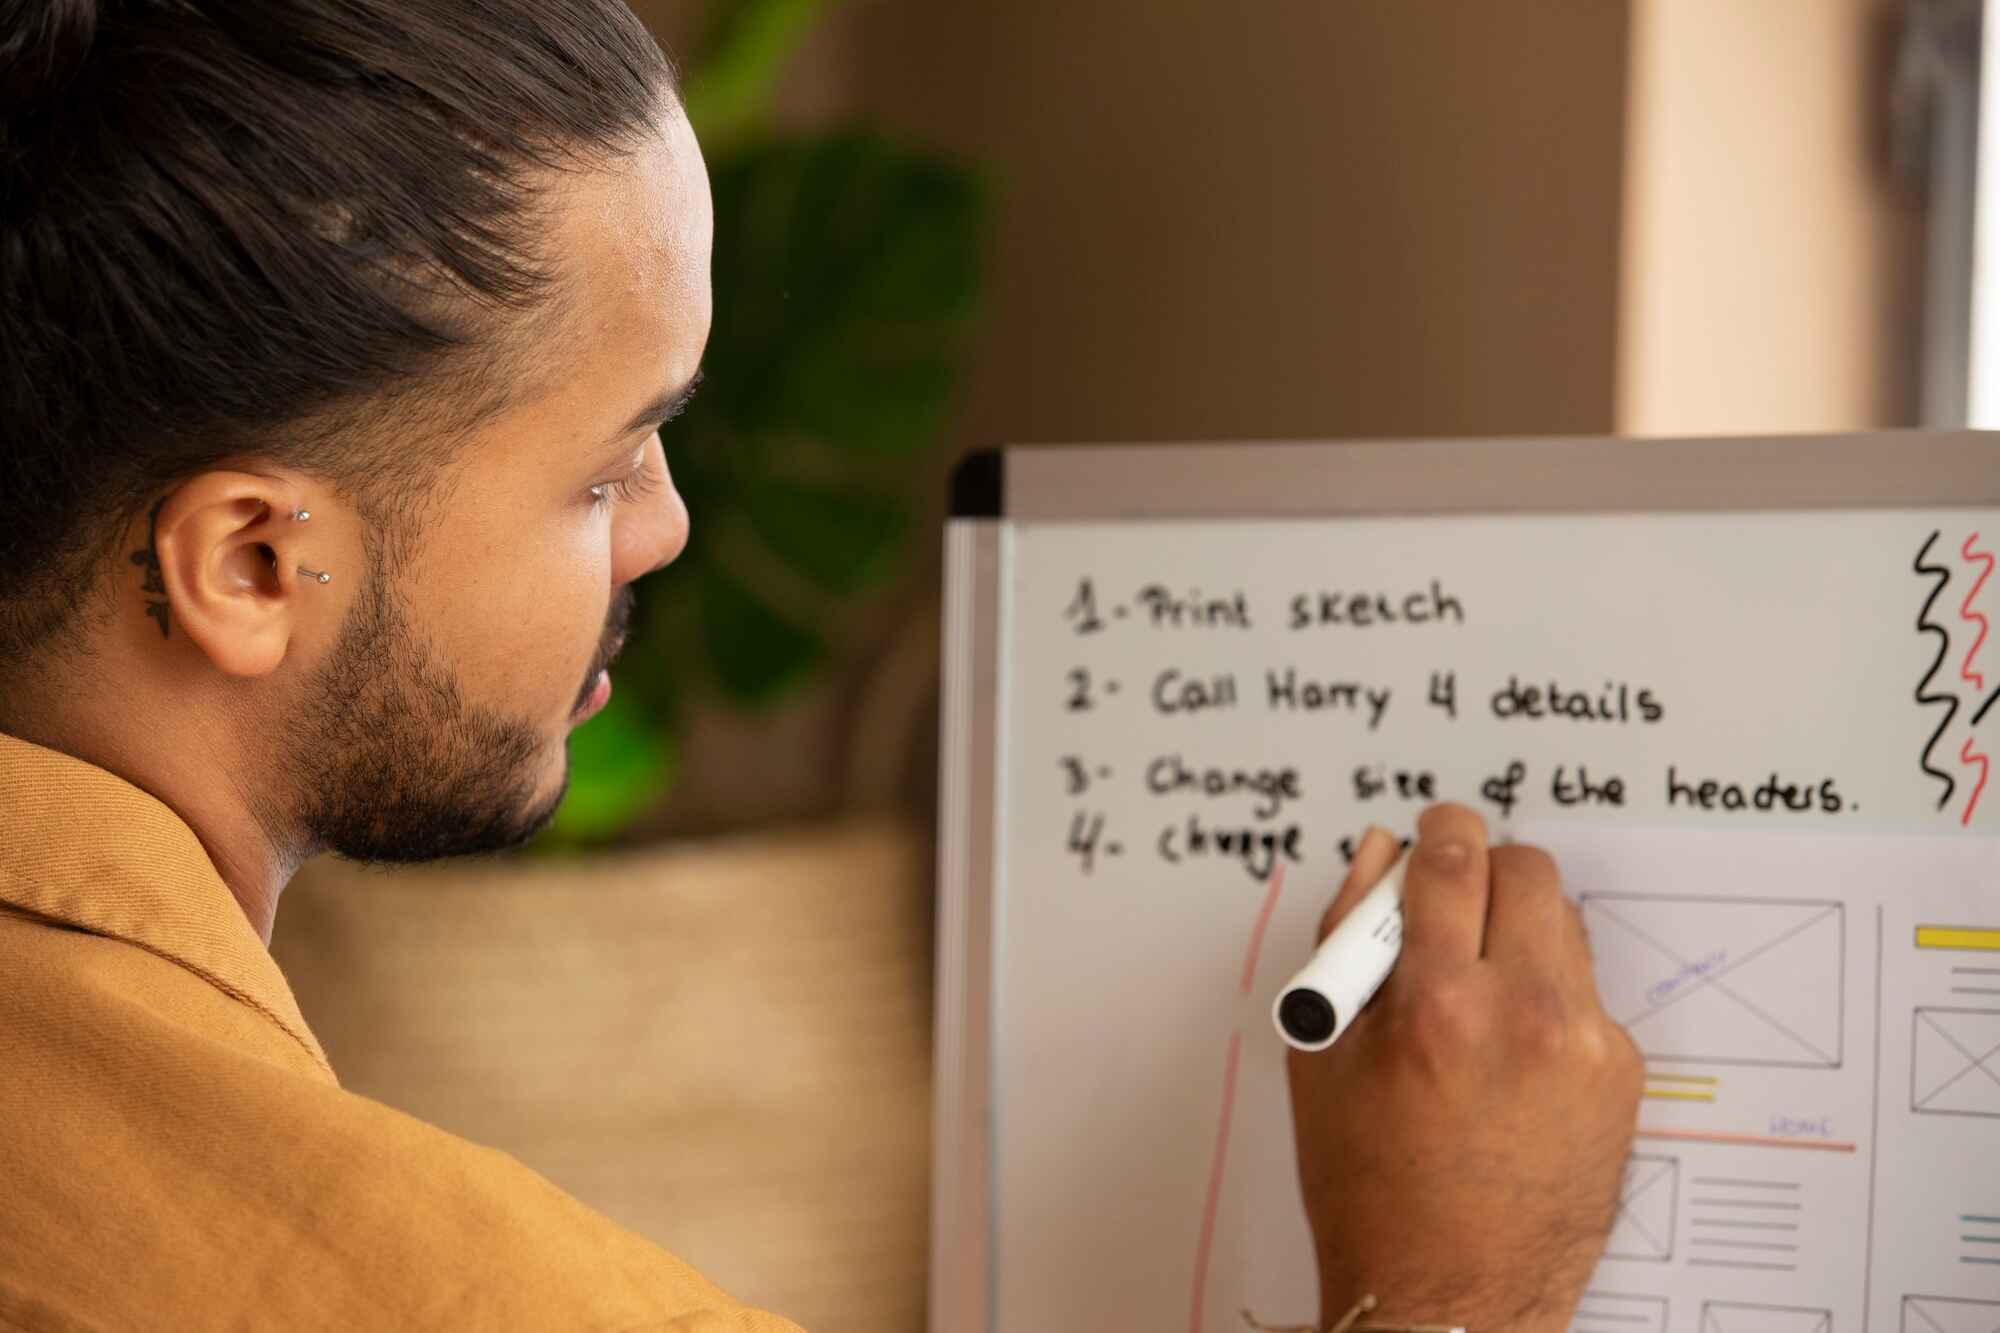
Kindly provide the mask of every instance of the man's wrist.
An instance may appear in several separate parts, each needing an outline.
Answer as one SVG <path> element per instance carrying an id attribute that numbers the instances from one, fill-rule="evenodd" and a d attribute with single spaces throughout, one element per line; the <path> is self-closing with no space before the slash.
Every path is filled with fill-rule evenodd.
<path id="1" fill-rule="evenodd" d="M 1421 1287 L 1407 1282 L 1400 1286 L 1385 1283 L 1375 1287 L 1362 1284 L 1323 1294 L 1318 1329 L 1334 1330 L 1365 1304 L 1365 1315 L 1350 1322 L 1364 1327 L 1432 1327 L 1463 1328 L 1468 1333 L 1568 1333 L 1572 1311 L 1551 1309 L 1539 1300 L 1511 1308 L 1503 1301 L 1468 1299 L 1465 1294 L 1426 1293 Z"/>

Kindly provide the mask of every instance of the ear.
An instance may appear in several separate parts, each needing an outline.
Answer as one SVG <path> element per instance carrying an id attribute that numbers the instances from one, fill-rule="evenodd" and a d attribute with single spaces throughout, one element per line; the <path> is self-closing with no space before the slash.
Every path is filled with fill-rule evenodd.
<path id="1" fill-rule="evenodd" d="M 152 539 L 167 606 L 161 620 L 181 632 L 225 674 L 243 677 L 266 676 L 282 662 L 294 631 L 294 615 L 303 584 L 288 548 L 296 542 L 287 496 L 293 489 L 278 479 L 249 473 L 218 471 L 202 474 L 179 487 L 162 502 L 152 522 Z"/>

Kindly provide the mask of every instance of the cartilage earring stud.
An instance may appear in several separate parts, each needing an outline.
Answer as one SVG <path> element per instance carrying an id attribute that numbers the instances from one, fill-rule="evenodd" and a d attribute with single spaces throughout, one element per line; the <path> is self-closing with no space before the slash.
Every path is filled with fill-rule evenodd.
<path id="1" fill-rule="evenodd" d="M 322 585 L 330 582 L 332 575 L 328 572 L 319 572 L 313 571 L 301 565 L 298 570 L 301 574 L 313 579 Z"/>
<path id="2" fill-rule="evenodd" d="M 303 509 L 297 509 L 292 512 L 291 517 L 294 521 L 303 522 L 308 521 L 311 516 L 309 512 Z"/>

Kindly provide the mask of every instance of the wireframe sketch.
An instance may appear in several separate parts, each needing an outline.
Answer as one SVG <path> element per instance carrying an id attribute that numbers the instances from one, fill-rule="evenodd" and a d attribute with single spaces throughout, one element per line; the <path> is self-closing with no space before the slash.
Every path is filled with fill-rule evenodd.
<path id="1" fill-rule="evenodd" d="M 1699 1333 L 1832 1333 L 1832 1315 L 1828 1309 L 1738 1302 L 1710 1301 L 1703 1304 Z"/>
<path id="2" fill-rule="evenodd" d="M 1610 1293 L 1591 1291 L 1584 1294 L 1572 1320 L 1569 1333 L 1666 1333 L 1668 1326 L 1668 1303 L 1665 1297 Z"/>
<path id="3" fill-rule="evenodd" d="M 1679 1197 L 1679 1160 L 1669 1157 L 1634 1155 L 1626 1163 L 1616 1217 L 1606 1246 L 1605 1257 L 1665 1262 L 1672 1259 L 1677 1226 Z"/>
<path id="4" fill-rule="evenodd" d="M 1913 1012 L 1911 1109 L 1916 1113 L 2000 1117 L 2000 1011 L 1917 1007 Z"/>
<path id="5" fill-rule="evenodd" d="M 1901 1333 L 2000 1333 L 2000 1302 L 1952 1297 L 1905 1295 L 1902 1307 Z"/>
<path id="6" fill-rule="evenodd" d="M 1595 955 L 1597 976 L 1608 1012 L 1626 1026 L 1647 1058 L 1735 1065 L 1834 1068 L 1841 1065 L 1844 1039 L 1845 911 L 1839 902 L 1654 895 L 1585 894 L 1580 901 Z"/>

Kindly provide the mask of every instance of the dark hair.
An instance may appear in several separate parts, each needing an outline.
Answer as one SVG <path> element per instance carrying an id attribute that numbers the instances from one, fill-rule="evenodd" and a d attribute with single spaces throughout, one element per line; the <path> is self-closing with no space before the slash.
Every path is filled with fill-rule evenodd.
<path id="1" fill-rule="evenodd" d="M 627 152 L 653 127 L 675 83 L 671 65 L 622 0 L 0 0 L 0 668 L 55 649 L 76 624 L 79 595 L 98 586 L 119 537 L 165 485 L 247 452 L 321 477 L 364 505 L 422 493 L 496 394 L 525 315 L 555 308 L 537 201 L 550 172 Z"/>

